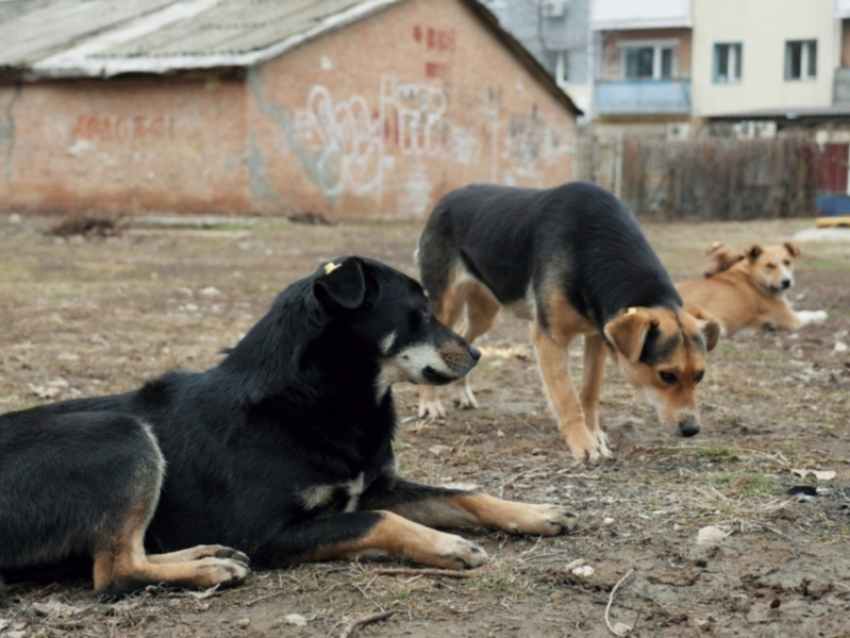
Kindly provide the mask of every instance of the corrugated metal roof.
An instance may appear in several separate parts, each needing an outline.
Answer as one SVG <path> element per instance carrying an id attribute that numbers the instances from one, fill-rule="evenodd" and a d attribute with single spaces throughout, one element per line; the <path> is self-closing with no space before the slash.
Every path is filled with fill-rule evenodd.
<path id="1" fill-rule="evenodd" d="M 12 0 L 0 4 L 0 68 L 26 70 L 34 76 L 63 77 L 107 76 L 132 72 L 162 73 L 177 70 L 250 65 L 262 62 L 325 32 L 345 25 L 404 0 Z"/>
<path id="2" fill-rule="evenodd" d="M 108 77 L 125 73 L 164 73 L 196 69 L 251 66 L 265 62 L 322 34 L 358 21 L 405 0 L 0 0 L 0 77 Z M 555 98 L 576 115 L 581 112 L 544 69 L 513 36 L 500 27 L 496 18 L 475 0 L 461 0 Z"/>

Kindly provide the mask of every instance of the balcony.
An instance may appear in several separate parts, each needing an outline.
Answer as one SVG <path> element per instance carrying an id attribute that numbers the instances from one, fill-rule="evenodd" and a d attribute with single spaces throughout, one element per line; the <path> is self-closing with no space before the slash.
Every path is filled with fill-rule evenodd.
<path id="1" fill-rule="evenodd" d="M 661 114 L 668 115 L 685 115 L 690 113 L 690 80 L 628 80 L 622 81 L 599 82 L 595 88 L 595 111 L 598 116 L 649 115 Z"/>

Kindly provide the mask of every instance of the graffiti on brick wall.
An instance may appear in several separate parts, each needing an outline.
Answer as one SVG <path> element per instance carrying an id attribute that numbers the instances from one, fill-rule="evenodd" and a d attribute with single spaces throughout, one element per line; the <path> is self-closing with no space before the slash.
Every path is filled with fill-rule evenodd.
<path id="1" fill-rule="evenodd" d="M 445 117 L 447 105 L 447 97 L 445 91 L 440 88 L 429 85 L 409 82 L 396 82 L 389 78 L 382 78 L 380 102 L 383 120 L 392 119 L 391 126 L 395 131 L 395 142 L 403 155 L 423 155 L 436 156 L 440 154 L 449 130 Z"/>
<path id="2" fill-rule="evenodd" d="M 537 107 L 533 105 L 527 113 L 513 113 L 506 118 L 506 129 L 504 139 L 505 152 L 509 160 L 506 164 L 500 182 L 511 185 L 528 183 L 539 185 L 539 170 L 541 161 L 551 161 L 559 155 L 565 154 L 568 150 L 566 143 L 559 131 L 547 126 L 539 116 Z"/>
<path id="3" fill-rule="evenodd" d="M 157 138 L 173 137 L 174 122 L 172 117 L 164 115 L 154 116 L 121 116 L 79 115 L 76 120 L 73 131 L 74 136 L 79 139 L 86 140 L 120 141 L 152 137 Z"/>
<path id="4" fill-rule="evenodd" d="M 439 156 L 444 150 L 449 129 L 445 119 L 447 97 L 443 89 L 425 84 L 393 81 L 386 78 L 382 80 L 378 110 L 372 114 L 365 96 L 354 94 L 343 100 L 334 100 L 329 89 L 321 84 L 313 86 L 308 95 L 306 106 L 295 111 L 294 122 L 301 159 L 311 163 L 310 174 L 326 195 L 333 197 L 347 191 L 360 195 L 382 192 L 384 167 L 394 165 L 394 157 L 387 153 L 387 142 L 404 156 Z M 462 157 L 471 160 L 467 140 L 461 142 Z M 423 177 L 419 173 L 414 181 L 421 191 Z"/>
<path id="5" fill-rule="evenodd" d="M 443 29 L 418 24 L 413 26 L 412 36 L 414 41 L 420 44 L 429 50 L 435 50 L 445 52 L 454 50 L 456 43 L 456 32 L 452 29 Z"/>
<path id="6" fill-rule="evenodd" d="M 543 169 L 570 151 L 566 133 L 546 124 L 535 106 L 523 113 L 507 113 L 501 103 L 501 89 L 490 88 L 481 96 L 453 109 L 447 91 L 442 85 L 398 80 L 390 76 L 381 77 L 375 102 L 360 93 L 336 95 L 326 86 L 317 84 L 310 89 L 304 105 L 295 109 L 292 118 L 282 106 L 267 101 L 257 76 L 249 75 L 248 81 L 261 110 L 279 123 L 289 142 L 287 151 L 296 155 L 310 178 L 332 202 L 345 193 L 374 197 L 379 208 L 383 202 L 386 176 L 394 171 L 393 183 L 403 185 L 397 201 L 406 214 L 421 215 L 426 213 L 434 187 L 424 160 L 433 157 L 451 164 L 472 167 L 480 164 L 489 172 L 489 181 L 530 186 L 542 186 Z M 397 172 L 402 165 L 407 172 L 402 175 Z"/>
<path id="7" fill-rule="evenodd" d="M 313 174 L 319 177 L 319 185 L 327 195 L 334 196 L 348 189 L 357 194 L 368 193 L 380 187 L 383 147 L 380 120 L 371 114 L 366 99 L 357 94 L 335 103 L 329 91 L 325 86 L 317 85 L 312 88 L 308 96 L 306 108 L 296 110 L 295 123 L 300 148 L 314 151 L 311 155 L 315 170 Z"/>

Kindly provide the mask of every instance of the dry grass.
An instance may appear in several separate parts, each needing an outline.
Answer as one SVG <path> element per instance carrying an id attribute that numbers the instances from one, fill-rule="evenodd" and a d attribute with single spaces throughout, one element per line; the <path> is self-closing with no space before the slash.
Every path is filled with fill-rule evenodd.
<path id="1" fill-rule="evenodd" d="M 582 518 L 576 534 L 561 538 L 515 538 L 502 533 L 462 532 L 484 546 L 493 560 L 462 578 L 388 560 L 306 565 L 255 574 L 239 589 L 208 592 L 146 591 L 114 605 L 94 602 L 86 582 L 15 588 L 0 609 L 0 637 L 105 636 L 339 636 L 359 618 L 392 611 L 386 619 L 352 627 L 356 635 L 549 637 L 610 635 L 603 618 L 612 588 L 631 568 L 636 571 L 617 590 L 609 619 L 634 626 L 634 636 L 761 635 L 849 635 L 850 569 L 845 557 L 850 531 L 850 447 L 845 432 L 850 419 L 850 358 L 832 352 L 836 340 L 850 340 L 850 247 L 826 244 L 805 246 L 797 290 L 800 307 L 828 309 L 830 321 L 797 334 L 764 332 L 720 342 L 701 394 L 704 426 L 699 438 L 682 440 L 659 428 L 652 412 L 609 365 L 603 390 L 602 418 L 616 448 L 617 460 L 598 468 L 574 467 L 547 410 L 523 322 L 504 316 L 480 343 L 485 356 L 471 378 L 482 409 L 451 413 L 444 422 L 420 423 L 415 420 L 416 389 L 399 386 L 396 393 L 402 424 L 396 451 L 405 477 L 429 483 L 467 483 L 504 498 L 567 502 Z M 218 349 L 232 344 L 263 314 L 277 290 L 334 256 L 360 252 L 415 274 L 410 255 L 421 227 L 413 222 L 324 225 L 293 224 L 281 219 L 231 220 L 190 228 L 132 227 L 115 238 L 60 239 L 41 233 L 54 219 L 11 223 L 0 215 L 0 410 L 10 410 L 57 399 L 127 390 L 170 368 L 204 369 L 219 361 Z M 646 226 L 648 234 L 675 278 L 700 275 L 708 241 L 776 243 L 808 224 L 799 220 L 756 223 Z M 805 481 L 790 474 L 793 468 L 834 469 L 837 475 L 812 502 L 800 502 L 786 490 Z M 726 526 L 732 535 L 713 545 L 696 545 L 697 531 L 708 525 Z M 589 576 L 573 573 L 577 559 L 595 570 Z M 580 373 L 581 351 L 574 347 L 570 366 Z"/>

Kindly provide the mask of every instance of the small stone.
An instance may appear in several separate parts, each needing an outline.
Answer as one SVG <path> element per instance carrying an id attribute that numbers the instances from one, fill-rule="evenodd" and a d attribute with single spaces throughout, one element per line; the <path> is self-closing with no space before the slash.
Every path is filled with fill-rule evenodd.
<path id="1" fill-rule="evenodd" d="M 303 616 L 299 614 L 289 614 L 285 616 L 285 622 L 288 624 L 302 627 L 307 625 L 307 619 Z"/>
<path id="2" fill-rule="evenodd" d="M 251 621 L 247 618 L 242 618 L 244 619 L 240 619 L 237 623 L 237 626 L 241 628 L 246 628 L 251 625 Z"/>

